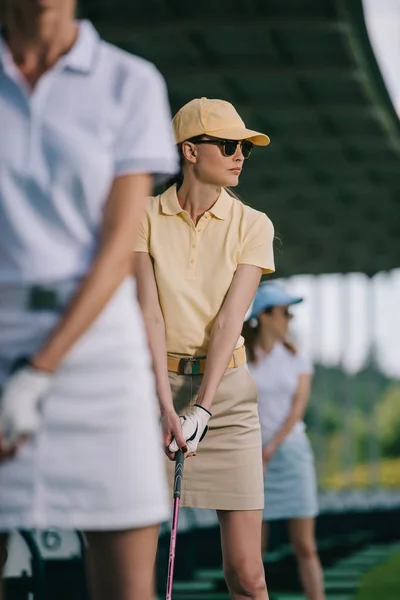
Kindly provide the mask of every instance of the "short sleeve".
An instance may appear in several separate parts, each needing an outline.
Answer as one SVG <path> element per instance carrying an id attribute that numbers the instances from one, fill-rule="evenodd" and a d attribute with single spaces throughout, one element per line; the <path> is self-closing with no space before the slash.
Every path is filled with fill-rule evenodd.
<path id="1" fill-rule="evenodd" d="M 149 217 L 146 211 L 143 216 L 138 234 L 136 238 L 134 249 L 135 252 L 141 252 L 150 253 L 150 232 Z"/>
<path id="2" fill-rule="evenodd" d="M 165 82 L 158 70 L 150 62 L 142 66 L 139 76 L 134 70 L 129 81 L 130 89 L 121 131 L 116 142 L 115 151 L 115 176 L 139 173 L 150 173 L 156 176 L 161 181 L 175 174 L 179 168 L 179 160 L 172 129 L 169 102 Z"/>
<path id="3" fill-rule="evenodd" d="M 272 223 L 268 217 L 263 213 L 259 213 L 258 217 L 249 229 L 244 238 L 242 253 L 239 260 L 239 264 L 250 264 L 262 268 L 263 274 L 271 273 L 275 271 L 273 250 L 274 228 Z"/>
<path id="4" fill-rule="evenodd" d="M 308 374 L 312 375 L 314 372 L 314 368 L 312 363 L 310 359 L 304 356 L 299 354 L 300 355 L 296 355 L 296 362 L 297 374 L 300 375 L 304 374 Z"/>

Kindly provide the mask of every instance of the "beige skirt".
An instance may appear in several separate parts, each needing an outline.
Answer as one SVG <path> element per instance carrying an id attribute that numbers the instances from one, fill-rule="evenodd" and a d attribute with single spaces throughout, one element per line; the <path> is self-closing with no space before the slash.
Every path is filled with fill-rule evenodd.
<path id="1" fill-rule="evenodd" d="M 212 416 L 209 421 L 209 430 L 199 446 L 195 457 L 191 457 L 185 460 L 181 505 L 190 507 L 225 510 L 254 510 L 263 509 L 264 500 L 261 437 L 257 406 L 257 388 L 245 364 L 227 371 L 220 384 L 211 408 Z M 169 372 L 169 378 L 176 410 L 178 414 L 185 414 L 196 401 L 199 387 L 202 379 L 202 375 L 183 375 Z M 174 463 L 167 459 L 168 478 L 172 491 L 174 468 Z"/>

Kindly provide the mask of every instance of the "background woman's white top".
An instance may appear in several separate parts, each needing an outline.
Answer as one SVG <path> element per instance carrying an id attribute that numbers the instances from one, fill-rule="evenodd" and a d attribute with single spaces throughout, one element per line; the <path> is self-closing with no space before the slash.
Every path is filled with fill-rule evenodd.
<path id="1" fill-rule="evenodd" d="M 300 354 L 293 354 L 281 343 L 276 343 L 269 354 L 259 353 L 259 359 L 257 364 L 249 363 L 249 369 L 257 385 L 259 397 L 258 402 L 263 444 L 267 443 L 281 427 L 287 418 L 291 409 L 293 398 L 297 388 L 299 375 L 313 373 L 313 367 L 309 360 Z M 304 422 L 300 421 L 294 427 L 291 433 L 305 430 Z"/>

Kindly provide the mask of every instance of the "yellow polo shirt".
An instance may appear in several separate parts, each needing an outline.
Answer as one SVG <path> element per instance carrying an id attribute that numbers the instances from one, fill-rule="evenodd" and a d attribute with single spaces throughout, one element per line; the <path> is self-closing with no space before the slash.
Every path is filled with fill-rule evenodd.
<path id="1" fill-rule="evenodd" d="M 213 324 L 226 296 L 238 265 L 249 264 L 262 268 L 264 274 L 274 272 L 273 244 L 274 230 L 272 223 L 264 213 L 255 210 L 229 195 L 224 189 L 213 207 L 202 216 L 196 227 L 187 212 L 182 209 L 177 199 L 176 186 L 172 186 L 163 194 L 149 199 L 138 240 L 135 247 L 136 251 L 149 253 L 153 260 L 161 308 L 165 319 L 167 353 L 188 356 L 206 356 Z M 241 337 L 235 347 L 239 347 L 244 343 Z"/>

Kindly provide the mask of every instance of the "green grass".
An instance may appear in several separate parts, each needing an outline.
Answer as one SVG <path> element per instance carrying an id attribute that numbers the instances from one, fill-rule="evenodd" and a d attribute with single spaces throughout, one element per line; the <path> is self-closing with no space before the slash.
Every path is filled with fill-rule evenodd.
<path id="1" fill-rule="evenodd" d="M 400 552 L 398 552 L 387 561 L 372 570 L 362 578 L 360 587 L 354 599 L 355 600 L 377 600 L 378 597 L 384 600 L 400 600 Z"/>

